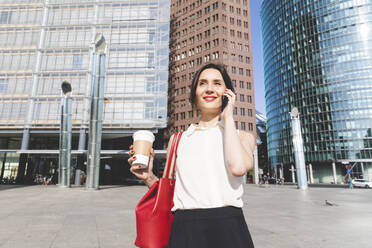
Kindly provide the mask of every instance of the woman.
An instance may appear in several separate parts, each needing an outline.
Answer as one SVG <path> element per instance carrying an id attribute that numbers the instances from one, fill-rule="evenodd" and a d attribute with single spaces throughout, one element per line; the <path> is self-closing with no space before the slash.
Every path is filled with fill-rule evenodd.
<path id="1" fill-rule="evenodd" d="M 202 114 L 198 124 L 191 124 L 182 137 L 178 148 L 176 164 L 176 179 L 173 210 L 174 216 L 169 244 L 170 248 L 227 248 L 254 247 L 242 211 L 243 203 L 242 199 L 244 175 L 253 167 L 253 152 L 255 145 L 255 139 L 252 134 L 237 130 L 233 118 L 233 109 L 236 98 L 230 78 L 223 66 L 215 64 L 207 64 L 197 71 L 192 82 L 190 101 Z M 149 188 L 157 179 L 152 172 L 154 153 L 152 152 L 148 168 L 144 170 L 137 166 L 132 165 L 134 159 L 132 149 L 128 161 L 132 166 L 130 170 L 135 175 L 145 181 Z M 227 97 L 228 101 L 226 106 L 222 109 L 223 96 Z M 173 135 L 169 141 L 168 150 L 172 141 Z"/>

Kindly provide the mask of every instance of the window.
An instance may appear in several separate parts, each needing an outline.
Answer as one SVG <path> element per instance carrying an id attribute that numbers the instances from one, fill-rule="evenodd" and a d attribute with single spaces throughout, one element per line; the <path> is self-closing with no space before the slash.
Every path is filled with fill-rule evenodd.
<path id="1" fill-rule="evenodd" d="M 235 54 L 231 54 L 231 59 L 234 63 L 236 59 L 236 55 Z"/>
<path id="2" fill-rule="evenodd" d="M 233 115 L 237 115 L 238 109 L 237 107 L 234 107 Z"/>
<path id="3" fill-rule="evenodd" d="M 244 81 L 239 81 L 239 86 L 240 88 L 244 88 Z"/>
<path id="4" fill-rule="evenodd" d="M 210 48 L 210 42 L 206 42 L 205 45 L 205 50 L 209 50 Z"/>
<path id="5" fill-rule="evenodd" d="M 74 54 L 73 57 L 73 69 L 80 69 L 82 68 L 82 64 L 83 56 L 80 54 Z"/>
<path id="6" fill-rule="evenodd" d="M 218 26 L 216 26 L 212 28 L 213 34 L 218 34 Z"/>
<path id="7" fill-rule="evenodd" d="M 11 22 L 11 16 L 12 12 L 8 12 L 4 11 L 5 12 L 0 12 L 0 24 L 7 24 Z"/>
<path id="8" fill-rule="evenodd" d="M 210 54 L 206 55 L 204 57 L 204 62 L 209 62 L 210 60 Z"/>
<path id="9" fill-rule="evenodd" d="M 243 68 L 239 68 L 239 75 L 244 75 L 244 71 Z"/>
<path id="10" fill-rule="evenodd" d="M 252 103 L 252 97 L 251 96 L 247 96 L 248 100 L 248 103 Z"/>
<path id="11" fill-rule="evenodd" d="M 245 116 L 245 108 L 240 108 L 240 114 L 241 116 Z"/>
<path id="12" fill-rule="evenodd" d="M 241 122 L 241 130 L 246 130 L 246 123 L 245 122 Z"/>
<path id="13" fill-rule="evenodd" d="M 248 111 L 248 116 L 252 117 L 252 109 L 247 109 Z"/>
<path id="14" fill-rule="evenodd" d="M 222 15 L 222 21 L 226 23 L 227 21 L 227 16 L 223 14 Z"/>
<path id="15" fill-rule="evenodd" d="M 197 35 L 197 41 L 203 40 L 202 39 L 202 33 L 198 34 Z"/>
<path id="16" fill-rule="evenodd" d="M 245 60 L 246 64 L 250 64 L 250 57 L 245 57 L 246 62 Z"/>
<path id="17" fill-rule="evenodd" d="M 209 25 L 210 23 L 210 17 L 207 18 L 203 21 L 205 22 L 205 26 Z"/>
<path id="18" fill-rule="evenodd" d="M 210 6 L 207 6 L 205 9 L 205 14 L 208 14 L 210 11 Z"/>
<path id="19" fill-rule="evenodd" d="M 225 10 L 226 10 L 226 4 L 224 3 L 222 3 L 222 9 Z"/>
<path id="20" fill-rule="evenodd" d="M 227 48 L 227 40 L 225 39 L 224 38 L 222 43 L 223 47 Z"/>
<path id="21" fill-rule="evenodd" d="M 189 42 L 190 46 L 192 44 L 194 44 L 195 40 L 193 35 L 192 37 L 189 38 Z"/>
<path id="22" fill-rule="evenodd" d="M 218 14 L 216 14 L 212 16 L 212 20 L 213 22 L 217 22 L 218 20 Z"/>
<path id="23" fill-rule="evenodd" d="M 232 74 L 236 74 L 236 67 L 234 66 L 232 66 Z"/>
<path id="24" fill-rule="evenodd" d="M 219 39 L 215 39 L 214 41 L 213 39 L 213 47 L 217 47 L 219 44 Z"/>
<path id="25" fill-rule="evenodd" d="M 190 119 L 194 117 L 193 112 L 194 111 L 188 111 L 188 118 Z"/>
<path id="26" fill-rule="evenodd" d="M 230 17 L 230 24 L 233 25 L 234 25 L 234 18 Z"/>
<path id="27" fill-rule="evenodd" d="M 242 94 L 240 94 L 240 101 L 243 102 L 245 101 L 245 96 Z"/>
<path id="28" fill-rule="evenodd" d="M 212 59 L 218 59 L 219 57 L 219 52 L 214 52 L 212 55 Z"/>
<path id="29" fill-rule="evenodd" d="M 222 32 L 223 34 L 227 34 L 227 28 L 224 26 L 222 26 Z"/>
<path id="30" fill-rule="evenodd" d="M 252 89 L 251 82 L 247 82 L 247 89 L 251 90 Z"/>
<path id="31" fill-rule="evenodd" d="M 204 37 L 206 38 L 210 37 L 210 30 L 206 30 L 204 33 Z"/>
<path id="32" fill-rule="evenodd" d="M 246 69 L 246 76 L 250 76 L 249 77 L 251 76 L 251 71 L 248 69 Z"/>
<path id="33" fill-rule="evenodd" d="M 233 87 L 236 87 L 236 80 L 232 80 Z"/>
<path id="34" fill-rule="evenodd" d="M 202 58 L 200 57 L 201 58 L 197 58 L 196 61 L 197 65 L 201 65 L 202 63 Z"/>
<path id="35" fill-rule="evenodd" d="M 0 93 L 6 93 L 8 88 L 8 79 L 2 78 L 0 80 Z"/>
<path id="36" fill-rule="evenodd" d="M 252 131 L 253 131 L 253 123 L 249 123 L 248 126 L 249 124 L 249 130 Z"/>

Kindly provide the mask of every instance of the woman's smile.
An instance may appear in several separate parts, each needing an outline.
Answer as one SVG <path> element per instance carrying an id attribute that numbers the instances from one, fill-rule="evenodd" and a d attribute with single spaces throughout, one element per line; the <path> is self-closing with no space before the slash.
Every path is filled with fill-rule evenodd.
<path id="1" fill-rule="evenodd" d="M 211 102 L 217 99 L 217 97 L 215 96 L 205 96 L 203 97 L 204 101 L 209 102 Z"/>

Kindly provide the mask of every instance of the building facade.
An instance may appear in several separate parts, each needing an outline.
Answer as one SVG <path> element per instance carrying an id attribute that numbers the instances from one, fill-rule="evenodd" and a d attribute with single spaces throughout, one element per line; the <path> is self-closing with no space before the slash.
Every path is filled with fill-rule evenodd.
<path id="1" fill-rule="evenodd" d="M 232 80 L 237 97 L 234 113 L 235 122 L 237 128 L 255 133 L 256 129 L 255 124 L 254 90 L 252 56 L 251 45 L 250 12 L 248 0 L 231 0 L 227 1 L 215 0 L 171 0 L 171 7 L 170 65 L 169 92 L 168 115 L 169 120 L 168 127 L 168 136 L 175 131 L 186 130 L 189 124 L 198 122 L 199 113 L 193 109 L 189 101 L 191 82 L 194 74 L 199 68 L 208 63 L 217 63 L 225 65 Z"/>
<path id="2" fill-rule="evenodd" d="M 165 128 L 167 123 L 167 109 L 170 0 L 88 0 L 84 1 L 62 0 L 5 0 L 0 2 L 0 140 L 2 170 L 1 177 L 18 178 L 38 170 L 41 163 L 55 166 L 58 155 L 51 155 L 50 151 L 43 155 L 26 155 L 39 150 L 49 150 L 58 149 L 58 138 L 60 119 L 61 83 L 66 80 L 72 85 L 72 119 L 73 127 L 72 150 L 86 150 L 86 144 L 90 104 L 92 56 L 90 47 L 97 33 L 102 33 L 108 44 L 104 92 L 103 140 L 102 150 L 120 150 L 127 149 L 131 141 L 125 138 L 138 129 L 147 129 L 157 133 L 159 129 Z"/>
<path id="3" fill-rule="evenodd" d="M 289 112 L 295 107 L 299 108 L 304 144 L 304 150 L 309 180 L 315 183 L 343 183 L 348 176 L 347 171 L 351 168 L 351 177 L 372 179 L 372 73 L 372 0 L 321 0 L 317 1 L 293 0 L 276 1 L 272 0 L 264 0 L 262 4 L 261 15 L 264 61 L 268 148 L 270 165 L 274 168 L 284 170 L 285 179 L 290 181 L 290 170 L 294 162 L 290 117 Z"/>

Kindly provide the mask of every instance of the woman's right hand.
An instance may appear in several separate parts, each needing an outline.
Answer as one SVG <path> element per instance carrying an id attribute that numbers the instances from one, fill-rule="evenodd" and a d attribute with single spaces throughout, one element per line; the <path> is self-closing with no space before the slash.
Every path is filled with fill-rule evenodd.
<path id="1" fill-rule="evenodd" d="M 131 167 L 130 169 L 131 173 L 135 175 L 137 178 L 141 179 L 147 184 L 148 181 L 153 179 L 155 177 L 152 171 L 153 167 L 153 163 L 155 154 L 153 149 L 151 148 L 149 163 L 147 168 L 142 168 L 141 165 L 133 165 L 133 161 L 137 158 L 134 157 L 134 153 L 133 146 L 132 144 L 129 148 L 130 149 L 129 153 L 130 157 L 129 156 L 128 162 Z"/>

